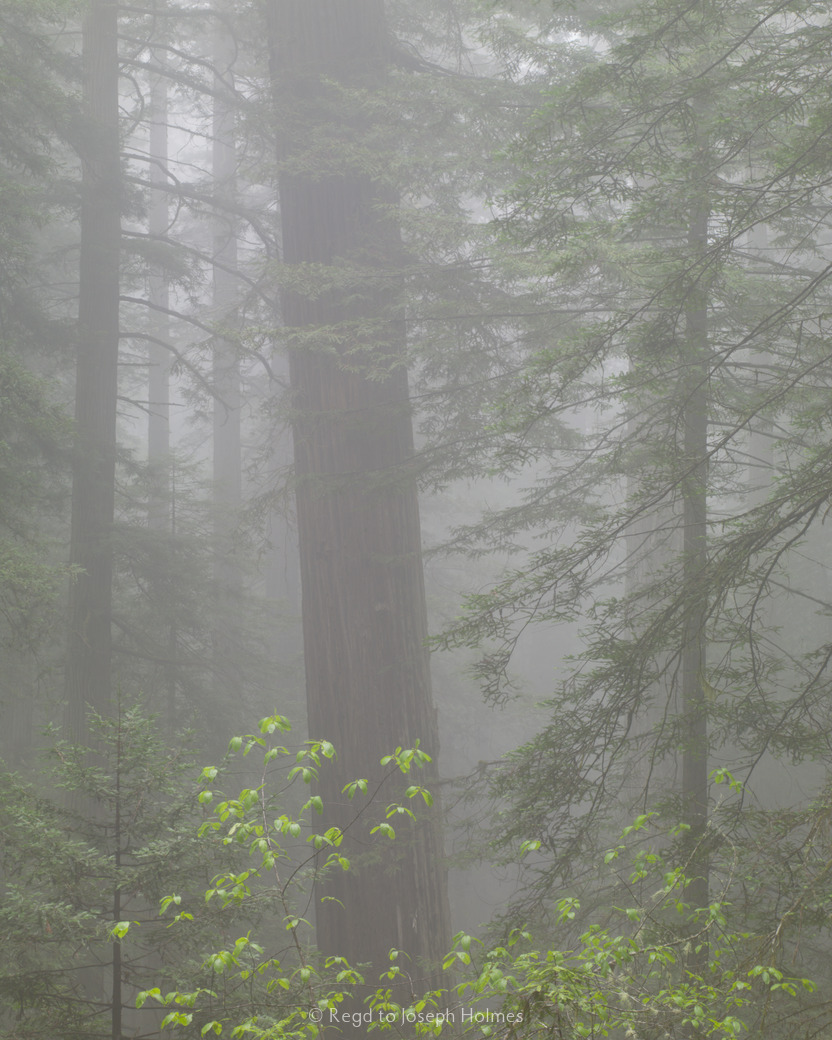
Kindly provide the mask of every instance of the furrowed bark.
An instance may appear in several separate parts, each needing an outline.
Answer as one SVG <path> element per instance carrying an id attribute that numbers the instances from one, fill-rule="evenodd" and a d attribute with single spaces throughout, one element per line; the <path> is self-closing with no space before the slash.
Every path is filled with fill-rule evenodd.
<path id="1" fill-rule="evenodd" d="M 332 284 L 323 293 L 295 288 L 282 294 L 289 341 L 309 735 L 331 739 L 339 752 L 335 769 L 321 769 L 320 790 L 325 806 L 324 825 L 348 830 L 342 851 L 352 862 L 352 870 L 327 877 L 318 890 L 317 929 L 320 949 L 372 967 L 366 981 L 373 990 L 392 947 L 408 953 L 416 992 L 435 977 L 435 968 L 449 942 L 448 908 L 442 845 L 436 815 L 426 814 L 412 827 L 396 822 L 397 842 L 371 835 L 363 822 L 350 826 L 359 806 L 341 793 L 348 781 L 367 777 L 371 790 L 386 774 L 378 760 L 398 747 L 422 746 L 436 761 L 438 738 L 430 684 L 419 512 L 412 470 L 413 440 L 404 347 L 400 281 L 395 273 L 401 257 L 395 195 L 362 169 L 360 158 L 370 120 L 344 108 L 339 86 L 359 86 L 376 91 L 383 80 L 388 41 L 382 0 L 274 0 L 271 11 L 281 148 L 280 193 L 284 262 L 295 275 L 312 263 Z M 376 822 L 411 783 L 432 787 L 436 766 L 406 779 L 399 772 L 385 782 L 369 817 Z M 307 166 L 309 149 L 326 138 L 343 151 L 323 171 Z"/>

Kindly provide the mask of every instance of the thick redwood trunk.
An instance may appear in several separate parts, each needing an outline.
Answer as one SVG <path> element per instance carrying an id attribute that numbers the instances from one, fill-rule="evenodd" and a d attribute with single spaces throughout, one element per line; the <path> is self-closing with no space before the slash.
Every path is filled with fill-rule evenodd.
<path id="1" fill-rule="evenodd" d="M 68 647 L 66 668 L 67 736 L 76 741 L 86 737 L 85 714 L 88 705 L 100 712 L 107 712 L 111 695 L 111 603 L 119 312 L 120 189 L 118 99 L 117 9 L 115 0 L 94 0 L 83 23 L 84 100 L 86 119 L 82 149 L 82 192 L 78 355 L 76 381 L 76 440 L 74 456 L 70 561 L 77 570 L 70 590 Z"/>
<path id="2" fill-rule="evenodd" d="M 375 89 L 383 75 L 387 40 L 382 0 L 275 0 L 272 10 L 283 167 L 280 189 L 284 258 L 287 265 L 318 264 L 315 292 L 288 291 L 284 295 L 284 319 L 289 329 L 304 640 L 310 735 L 333 740 L 339 756 L 335 767 L 321 770 L 321 791 L 326 807 L 325 825 L 346 828 L 359 808 L 340 793 L 347 781 L 365 776 L 372 785 L 382 777 L 379 758 L 399 746 L 420 745 L 435 757 L 438 750 L 435 712 L 431 698 L 418 505 L 414 481 L 407 471 L 413 444 L 396 265 L 401 251 L 390 198 L 355 160 L 369 126 L 359 114 L 345 113 L 337 89 L 322 83 L 322 77 Z M 417 979 L 445 952 L 449 929 L 441 841 L 434 819 L 413 827 L 399 826 L 396 844 L 370 836 L 365 826 L 350 829 L 347 846 L 353 869 L 320 885 L 317 917 L 321 950 L 372 964 L 371 983 L 394 946 L 414 958 L 409 969 Z M 404 781 L 400 774 L 388 781 L 371 816 L 377 820 L 410 782 L 431 786 L 433 771 Z M 327 171 L 306 168 L 310 148 L 331 140 Z M 347 290 L 338 279 L 349 271 Z M 333 282 L 320 294 L 321 279 Z"/>

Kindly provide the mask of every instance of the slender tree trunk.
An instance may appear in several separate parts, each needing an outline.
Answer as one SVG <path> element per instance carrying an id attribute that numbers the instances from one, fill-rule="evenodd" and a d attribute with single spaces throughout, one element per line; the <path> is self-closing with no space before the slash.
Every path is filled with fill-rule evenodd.
<path id="1" fill-rule="evenodd" d="M 284 162 L 280 185 L 284 261 L 288 265 L 320 265 L 333 279 L 325 293 L 285 292 L 284 317 L 289 333 L 305 664 L 310 735 L 332 739 L 339 753 L 336 764 L 321 769 L 320 790 L 325 806 L 324 826 L 348 827 L 359 808 L 341 793 L 348 780 L 367 777 L 371 789 L 382 779 L 381 755 L 417 742 L 435 758 L 438 751 L 436 718 L 431 697 L 419 515 L 415 484 L 407 469 L 414 452 L 396 267 L 402 253 L 393 210 L 396 200 L 360 168 L 360 161 L 341 156 L 323 174 L 303 169 L 305 142 L 329 140 L 354 155 L 361 151 L 363 127 L 358 115 L 345 113 L 337 93 L 323 78 L 375 89 L 383 77 L 388 43 L 383 0 L 272 0 L 274 58 Z M 410 828 L 403 825 L 393 846 L 361 825 L 350 828 L 344 847 L 353 869 L 327 878 L 318 890 L 317 933 L 321 950 L 372 966 L 366 978 L 373 990 L 391 947 L 406 951 L 417 991 L 445 951 L 449 936 L 447 890 L 440 833 L 434 817 Z M 430 786 L 436 770 L 405 780 L 400 775 L 386 782 L 369 817 L 379 819 L 388 803 L 402 798 L 405 782 Z M 348 290 L 337 287 L 347 273 Z"/>
<path id="2" fill-rule="evenodd" d="M 152 338 L 149 350 L 148 405 L 148 459 L 150 482 L 148 521 L 150 529 L 166 540 L 166 552 L 174 553 L 172 465 L 170 430 L 170 389 L 171 353 L 167 346 L 169 324 L 165 313 L 170 305 L 169 281 L 163 265 L 154 265 L 149 276 L 149 295 L 153 310 Z M 167 235 L 170 222 L 168 184 L 168 90 L 164 76 L 154 77 L 151 87 L 151 118 L 149 139 L 151 193 L 149 211 L 149 234 L 161 238 Z M 169 730 L 173 733 L 176 723 L 177 657 L 178 641 L 175 621 L 167 623 L 163 639 L 160 695 Z M 173 600 L 172 577 L 173 559 L 164 572 L 157 575 L 154 583 L 168 610 Z"/>
<path id="3" fill-rule="evenodd" d="M 76 382 L 76 436 L 74 457 L 70 561 L 76 571 L 70 588 L 68 646 L 66 668 L 66 732 L 71 740 L 82 741 L 86 738 L 85 714 L 89 706 L 102 713 L 109 709 L 111 693 L 111 614 L 116 424 L 119 316 L 120 188 L 118 94 L 117 5 L 113 0 L 93 0 L 83 24 L 84 103 L 86 119 L 82 149 L 82 188 L 78 350 Z"/>
<path id="4" fill-rule="evenodd" d="M 149 296 L 153 309 L 153 337 L 149 350 L 148 460 L 151 473 L 151 486 L 149 510 L 149 527 L 160 532 L 170 532 L 170 491 L 170 352 L 164 344 L 168 334 L 168 323 L 164 313 L 170 306 L 168 279 L 163 267 L 157 264 L 151 270 L 149 277 Z M 150 164 L 151 194 L 149 212 L 149 234 L 160 239 L 167 234 L 169 227 L 169 214 L 167 184 L 168 136 L 167 122 L 168 94 L 166 83 L 162 76 L 155 76 L 151 87 Z"/>
<path id="5" fill-rule="evenodd" d="M 122 910 L 120 880 L 119 875 L 122 863 L 121 773 L 123 757 L 122 736 L 123 719 L 119 708 L 118 732 L 116 750 L 115 798 L 114 841 L 114 852 L 115 882 L 113 892 L 112 920 L 114 925 L 121 921 Z M 112 942 L 112 963 L 111 1032 L 112 1040 L 122 1040 L 123 1012 L 122 961 L 121 939 L 115 937 Z"/>
<path id="6" fill-rule="evenodd" d="M 214 340 L 213 369 L 214 398 L 213 415 L 213 463 L 215 562 L 214 573 L 219 621 L 214 637 L 214 677 L 221 694 L 226 691 L 233 679 L 229 666 L 237 642 L 234 622 L 242 593 L 242 572 L 235 554 L 235 535 L 242 495 L 241 413 L 240 367 L 235 339 L 223 335 L 223 330 L 236 324 L 235 310 L 239 288 L 237 275 L 238 253 L 235 219 L 230 209 L 223 209 L 223 201 L 233 202 L 236 194 L 237 155 L 235 137 L 236 112 L 230 94 L 234 86 L 235 44 L 225 25 L 219 24 L 214 35 L 214 97 L 212 163 L 216 206 L 213 231 L 213 316 L 220 329 Z"/>
<path id="7" fill-rule="evenodd" d="M 297 537 L 295 520 L 286 505 L 273 507 L 267 519 L 266 533 L 268 545 L 268 551 L 264 564 L 265 595 L 267 599 L 280 604 L 290 615 L 296 616 L 300 606 Z M 292 466 L 293 452 L 291 429 L 279 424 L 272 434 L 270 466 L 270 481 L 275 490 L 286 484 L 285 472 Z M 277 384 L 285 387 L 289 382 L 288 359 L 283 356 L 276 356 L 271 364 Z"/>
<path id="8" fill-rule="evenodd" d="M 757 415 L 749 424 L 748 463 L 747 483 L 743 498 L 747 507 L 756 507 L 767 501 L 770 495 L 775 475 L 775 458 L 774 447 L 776 436 L 771 416 Z M 768 256 L 769 242 L 769 232 L 766 224 L 755 224 L 749 235 L 748 247 L 752 253 L 764 257 Z M 763 374 L 763 381 L 773 362 L 773 358 L 767 350 L 755 350 L 750 354 L 749 363 L 753 369 Z M 754 176 L 753 166 L 749 173 L 749 180 Z"/>
<path id="9" fill-rule="evenodd" d="M 708 374 L 709 370 L 708 309 L 707 274 L 703 262 L 707 251 L 708 203 L 704 191 L 692 210 L 688 236 L 689 256 L 695 282 L 688 295 L 685 310 L 685 328 L 683 440 L 683 578 L 686 601 L 681 667 L 681 680 L 684 723 L 682 769 L 683 822 L 689 825 L 687 874 L 692 879 L 687 890 L 687 900 L 693 909 L 707 907 L 709 903 L 709 861 L 706 838 L 708 819 L 708 750 L 707 705 L 705 694 L 706 668 L 706 628 L 708 600 L 705 572 L 707 561 L 707 490 L 708 474 L 707 443 L 709 400 Z M 707 963 L 707 947 L 703 944 L 699 956 L 692 959 L 700 967 Z"/>

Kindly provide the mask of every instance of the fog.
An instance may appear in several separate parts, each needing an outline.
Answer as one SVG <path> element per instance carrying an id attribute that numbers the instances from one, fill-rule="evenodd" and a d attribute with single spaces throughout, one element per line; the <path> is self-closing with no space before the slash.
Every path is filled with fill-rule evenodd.
<path id="1" fill-rule="evenodd" d="M 0 0 L 0 817 L 1 1037 L 318 1036 L 321 1032 L 583 1037 L 823 1037 L 832 1027 L 829 918 L 832 612 L 830 386 L 829 16 L 810 2 L 531 2 L 527 0 L 147 0 Z"/>

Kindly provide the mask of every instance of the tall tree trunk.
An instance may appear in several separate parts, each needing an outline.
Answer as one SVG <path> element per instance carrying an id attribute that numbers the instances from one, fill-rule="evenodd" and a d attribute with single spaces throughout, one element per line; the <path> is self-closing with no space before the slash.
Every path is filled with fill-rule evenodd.
<path id="1" fill-rule="evenodd" d="M 706 838 L 708 819 L 708 747 L 707 704 L 705 694 L 706 670 L 706 625 L 708 610 L 708 592 L 705 574 L 707 562 L 707 523 L 709 374 L 708 299 L 706 258 L 709 209 L 703 177 L 697 190 L 701 195 L 693 205 L 688 237 L 689 252 L 693 281 L 685 306 L 685 332 L 683 428 L 683 585 L 686 599 L 681 664 L 681 686 L 684 723 L 682 765 L 683 821 L 689 826 L 687 874 L 691 880 L 687 890 L 687 900 L 693 910 L 709 905 L 709 859 Z M 707 947 L 702 943 L 699 955 L 691 959 L 701 969 L 707 962 Z"/>
<path id="2" fill-rule="evenodd" d="M 149 295 L 153 318 L 153 337 L 149 350 L 148 405 L 148 455 L 151 483 L 148 521 L 151 529 L 169 533 L 171 505 L 170 442 L 170 352 L 165 345 L 168 333 L 168 324 L 165 312 L 170 306 L 168 281 L 163 265 L 155 264 L 149 274 Z M 168 94 L 166 82 L 162 76 L 154 76 L 151 88 L 151 118 L 149 139 L 151 193 L 149 211 L 149 234 L 161 239 L 169 231 L 169 213 L 167 184 L 168 136 L 167 118 Z"/>
<path id="3" fill-rule="evenodd" d="M 169 327 L 166 312 L 170 305 L 169 281 L 163 265 L 155 264 L 149 274 L 149 295 L 153 320 L 149 356 L 148 399 L 148 461 L 150 481 L 148 525 L 165 543 L 165 552 L 174 553 L 173 480 L 170 433 L 170 389 L 171 353 L 167 346 Z M 160 239 L 168 234 L 170 223 L 168 181 L 168 92 L 165 77 L 159 75 L 154 77 L 151 87 L 151 117 L 149 141 L 151 193 L 149 211 L 149 234 Z M 177 634 L 175 621 L 169 620 L 163 635 L 160 697 L 163 701 L 163 711 L 171 732 L 176 728 Z M 155 577 L 156 594 L 165 602 L 160 616 L 171 611 L 173 559 L 169 566 Z"/>
<path id="4" fill-rule="evenodd" d="M 324 826 L 348 827 L 358 808 L 341 794 L 348 780 L 367 777 L 371 791 L 385 773 L 378 760 L 398 746 L 420 745 L 435 758 L 439 746 L 431 695 L 419 515 L 415 484 L 408 470 L 413 444 L 407 377 L 403 361 L 404 334 L 395 269 L 402 251 L 392 210 L 396 200 L 359 167 L 363 129 L 359 117 L 339 108 L 339 90 L 323 79 L 375 89 L 383 77 L 388 41 L 382 0 L 273 0 L 271 11 L 279 115 L 283 124 L 280 189 L 284 262 L 288 265 L 321 265 L 333 282 L 324 292 L 286 291 L 283 314 L 289 333 L 306 685 L 310 735 L 335 742 L 338 762 L 321 770 L 320 790 L 325 806 Z M 434 816 L 409 829 L 403 826 L 393 847 L 358 824 L 349 830 L 345 845 L 353 869 L 324 880 L 317 910 L 318 945 L 326 953 L 373 965 L 367 979 L 373 990 L 392 947 L 408 953 L 417 990 L 446 949 L 449 936 L 447 893 L 440 832 Z M 375 819 L 414 782 L 430 787 L 433 769 L 425 777 L 387 779 L 370 816 Z M 306 146 L 328 140 L 346 152 L 321 173 L 304 167 Z"/>
<path id="5" fill-rule="evenodd" d="M 222 331 L 236 324 L 235 307 L 239 290 L 237 233 L 232 209 L 222 205 L 235 200 L 237 157 L 235 134 L 236 113 L 233 102 L 235 43 L 224 23 L 219 23 L 214 34 L 214 91 L 212 167 L 216 203 L 213 232 L 213 316 L 220 329 L 214 340 L 213 367 L 214 400 L 213 413 L 213 468 L 215 563 L 214 574 L 219 618 L 214 637 L 214 678 L 220 694 L 226 693 L 233 679 L 229 668 L 237 641 L 234 622 L 242 593 L 242 572 L 235 551 L 235 529 L 238 523 L 242 494 L 241 415 L 240 369 L 237 346 L 234 339 L 223 335 Z"/>
<path id="6" fill-rule="evenodd" d="M 266 534 L 268 550 L 264 563 L 265 598 L 281 605 L 282 610 L 292 616 L 297 615 L 300 603 L 299 574 L 296 523 L 287 506 L 281 502 L 272 507 L 266 522 Z M 281 422 L 275 425 L 272 434 L 269 473 L 271 486 L 277 491 L 286 485 L 286 471 L 292 468 L 293 452 L 291 429 Z M 272 362 L 274 378 L 278 386 L 287 386 L 289 382 L 288 359 L 284 356 L 276 356 Z"/>
<path id="7" fill-rule="evenodd" d="M 122 735 L 123 720 L 120 707 L 115 759 L 115 793 L 113 838 L 114 846 L 113 861 L 115 877 L 113 891 L 112 921 L 114 926 L 122 920 L 122 904 L 120 882 L 120 874 L 122 863 L 122 796 L 121 783 L 123 756 Z M 121 1040 L 122 1034 L 124 1005 L 123 1000 L 122 957 L 121 940 L 117 937 L 113 937 L 111 948 L 112 957 L 111 972 L 111 1040 Z"/>
<path id="8" fill-rule="evenodd" d="M 749 424 L 748 453 L 748 474 L 744 497 L 745 505 L 752 508 L 761 505 L 769 499 L 775 475 L 775 451 L 776 435 L 772 418 L 764 414 L 755 416 Z M 748 237 L 748 247 L 753 256 L 765 257 L 769 255 L 769 230 L 766 224 L 757 223 L 751 230 Z M 774 362 L 770 352 L 764 349 L 751 351 L 748 361 L 755 372 L 764 373 L 769 371 Z M 753 165 L 749 172 L 749 179 L 754 177 Z"/>
<path id="9" fill-rule="evenodd" d="M 93 0 L 83 24 L 84 105 L 86 118 L 82 148 L 82 182 L 78 352 L 76 380 L 76 432 L 73 477 L 70 562 L 77 569 L 70 588 L 68 648 L 66 666 L 66 731 L 70 740 L 85 740 L 87 706 L 106 713 L 111 698 L 111 618 L 116 420 L 119 326 L 120 174 L 119 170 L 117 6 L 115 0 Z"/>

